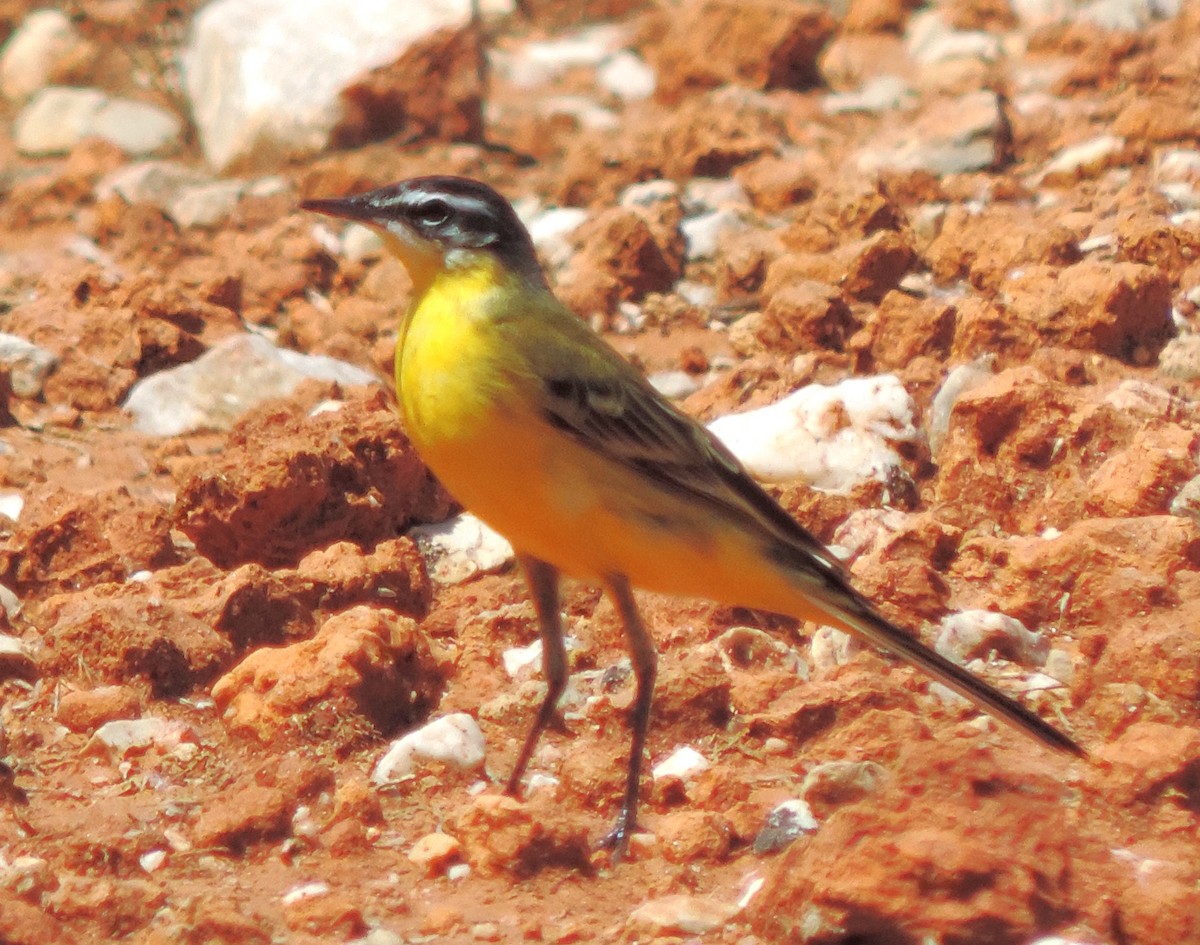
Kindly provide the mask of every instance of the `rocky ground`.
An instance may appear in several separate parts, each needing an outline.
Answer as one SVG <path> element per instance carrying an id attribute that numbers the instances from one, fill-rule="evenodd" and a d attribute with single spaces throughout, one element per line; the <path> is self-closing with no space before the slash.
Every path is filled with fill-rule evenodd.
<path id="1" fill-rule="evenodd" d="M 730 0 L 527 2 L 487 21 L 488 87 L 477 85 L 477 33 L 445 29 L 344 90 L 340 126 L 314 155 L 245 154 L 214 175 L 212 133 L 192 123 L 175 61 L 200 4 L 134 0 L 81 0 L 31 27 L 32 2 L 0 3 L 1 52 L 0 543 L 3 795 L 0 817 L 0 942 L 612 942 L 1144 944 L 1200 942 L 1200 261 L 1200 6 L 952 0 L 921 10 L 902 0 L 851 0 L 847 8 Z M 505 555 L 446 566 L 408 532 L 457 512 L 407 444 L 385 386 L 407 277 L 372 241 L 296 210 L 297 203 L 434 171 L 481 176 L 519 202 L 563 298 L 703 420 L 774 402 L 805 385 L 892 374 L 903 423 L 882 433 L 889 462 L 820 492 L 796 472 L 770 486 L 791 513 L 847 555 L 856 581 L 885 610 L 1074 734 L 1091 759 L 1060 758 L 985 719 L 914 672 L 813 626 L 700 602 L 643 598 L 662 655 L 642 833 L 624 864 L 594 850 L 619 801 L 632 688 L 614 608 L 588 586 L 567 591 L 574 672 L 562 730 L 547 735 L 522 802 L 499 793 L 540 694 L 533 611 Z M 440 760 L 395 739 L 445 717 L 459 748 Z M 811 449 L 854 427 L 850 400 L 817 411 Z M 45 107 L 44 86 L 89 92 Z"/>

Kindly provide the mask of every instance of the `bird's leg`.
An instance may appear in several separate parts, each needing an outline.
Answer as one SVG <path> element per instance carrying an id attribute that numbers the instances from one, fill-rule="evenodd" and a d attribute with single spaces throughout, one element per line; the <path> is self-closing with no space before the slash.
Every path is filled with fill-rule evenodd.
<path id="1" fill-rule="evenodd" d="M 601 842 L 601 847 L 612 849 L 614 862 L 618 861 L 627 853 L 630 835 L 637 829 L 637 816 L 641 771 L 655 682 L 657 657 L 653 641 L 642 622 L 627 579 L 622 576 L 609 577 L 607 589 L 617 607 L 624 625 L 637 683 L 637 689 L 631 722 L 632 736 L 625 791 L 621 811 L 613 828 Z"/>
<path id="2" fill-rule="evenodd" d="M 553 718 L 558 702 L 568 682 L 567 660 L 559 607 L 559 575 L 557 569 L 545 562 L 522 554 L 518 559 L 524 572 L 537 615 L 542 643 L 543 673 L 547 683 L 547 692 L 531 728 L 528 733 L 505 789 L 508 795 L 517 795 L 525 771 L 542 733 Z"/>

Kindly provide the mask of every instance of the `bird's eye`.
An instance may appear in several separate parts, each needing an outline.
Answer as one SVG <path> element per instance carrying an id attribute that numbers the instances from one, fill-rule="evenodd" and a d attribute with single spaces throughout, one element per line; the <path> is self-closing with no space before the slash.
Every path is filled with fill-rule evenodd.
<path id="1" fill-rule="evenodd" d="M 414 217 L 416 222 L 425 227 L 436 227 L 442 225 L 449 219 L 451 211 L 450 207 L 446 201 L 440 198 L 432 198 L 419 205 L 415 210 Z"/>

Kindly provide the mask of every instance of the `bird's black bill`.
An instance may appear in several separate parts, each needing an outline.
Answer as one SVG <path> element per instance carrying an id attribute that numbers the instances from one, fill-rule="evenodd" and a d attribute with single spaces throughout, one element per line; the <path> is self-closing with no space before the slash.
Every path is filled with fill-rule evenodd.
<path id="1" fill-rule="evenodd" d="M 378 210 L 374 207 L 357 197 L 346 198 L 323 198 L 303 200 L 300 204 L 300 208 L 306 210 L 320 213 L 329 216 L 362 222 L 372 221 L 378 214 Z"/>

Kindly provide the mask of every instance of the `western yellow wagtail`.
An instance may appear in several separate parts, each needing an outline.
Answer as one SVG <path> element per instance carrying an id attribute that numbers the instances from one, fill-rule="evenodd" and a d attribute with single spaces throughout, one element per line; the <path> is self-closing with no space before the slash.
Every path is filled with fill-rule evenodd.
<path id="1" fill-rule="evenodd" d="M 1080 746 L 1036 715 L 884 619 L 850 584 L 841 564 L 761 488 L 719 440 L 659 395 L 643 376 L 555 298 L 546 282 L 529 235 L 510 204 L 489 186 L 463 177 L 435 176 L 412 179 L 356 196 L 304 201 L 303 208 L 370 225 L 407 267 L 413 282 L 411 303 L 400 327 L 394 371 L 400 408 L 409 438 L 452 495 L 511 540 L 527 579 L 538 616 L 548 690 L 506 787 L 513 794 L 568 681 L 559 604 L 560 573 L 600 585 L 609 593 L 624 623 L 638 687 L 632 715 L 632 746 L 621 813 L 605 844 L 621 857 L 636 823 L 639 783 L 656 669 L 655 645 L 640 618 L 631 588 L 700 597 L 831 625 L 858 635 L 913 664 L 996 716 L 1054 748 L 1082 756 Z"/>

